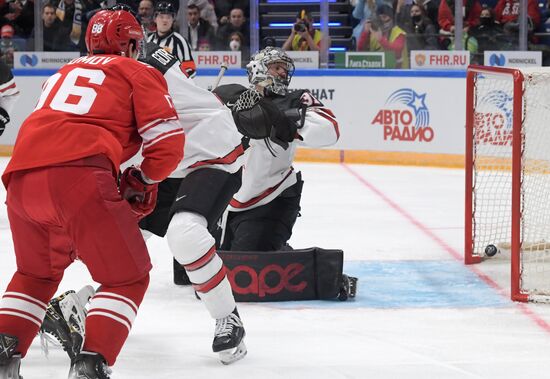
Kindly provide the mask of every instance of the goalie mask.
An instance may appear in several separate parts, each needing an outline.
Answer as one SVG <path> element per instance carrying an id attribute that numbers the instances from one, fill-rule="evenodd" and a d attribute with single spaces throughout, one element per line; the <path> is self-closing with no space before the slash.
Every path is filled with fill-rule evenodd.
<path id="1" fill-rule="evenodd" d="M 250 63 L 248 63 L 246 67 L 250 84 L 255 85 L 259 85 L 272 92 L 279 95 L 285 95 L 286 93 L 295 69 L 293 61 L 282 49 L 269 46 L 255 54 L 251 59 Z M 286 76 L 285 78 L 269 73 L 269 66 L 275 63 L 283 63 L 286 67 Z"/>

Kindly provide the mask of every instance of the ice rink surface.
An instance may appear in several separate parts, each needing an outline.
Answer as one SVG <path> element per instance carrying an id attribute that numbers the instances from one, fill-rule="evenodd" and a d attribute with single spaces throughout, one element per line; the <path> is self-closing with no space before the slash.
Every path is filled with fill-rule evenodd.
<path id="1" fill-rule="evenodd" d="M 141 307 L 131 335 L 114 368 L 113 379 L 245 378 L 408 378 L 550 378 L 550 305 L 517 304 L 509 300 L 509 262 L 496 260 L 469 267 L 463 266 L 463 206 L 464 176 L 461 170 L 427 168 L 326 164 L 297 164 L 305 180 L 301 216 L 298 220 L 291 243 L 296 249 L 314 246 L 343 249 L 345 253 L 345 273 L 359 277 L 358 298 L 353 302 L 324 301 L 250 304 L 240 304 L 239 309 L 247 331 L 246 343 L 249 351 L 247 358 L 230 366 L 223 366 L 211 351 L 214 323 L 189 287 L 178 287 L 172 284 L 171 255 L 164 240 L 154 237 L 148 243 L 154 265 L 149 291 Z M 69 363 L 64 351 L 52 347 L 48 359 L 43 355 L 37 338 L 23 362 L 22 373 L 25 379 L 66 379 Z M 0 206 L 0 290 L 4 289 L 15 268 L 12 243 L 5 208 Z M 59 290 L 78 289 L 91 281 L 84 265 L 76 261 L 67 272 Z M 8 159 L 0 158 L 0 171 L 4 169 Z M 4 203 L 5 191 L 1 188 L 0 198 Z"/>

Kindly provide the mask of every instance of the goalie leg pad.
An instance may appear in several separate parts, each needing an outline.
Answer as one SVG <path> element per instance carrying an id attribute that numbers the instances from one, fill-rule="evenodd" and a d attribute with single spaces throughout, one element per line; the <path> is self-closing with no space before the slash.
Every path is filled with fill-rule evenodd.
<path id="1" fill-rule="evenodd" d="M 198 214 L 189 212 L 179 212 L 173 217 L 167 232 L 167 240 L 171 251 L 175 258 L 185 269 L 191 282 L 213 318 L 223 317 L 232 312 L 235 307 L 235 302 L 232 294 L 230 285 L 226 277 L 226 272 L 222 261 L 216 252 L 214 239 L 208 231 L 206 218 Z"/>
<path id="2" fill-rule="evenodd" d="M 268 252 L 254 252 L 218 251 L 228 271 L 228 276 L 236 301 L 247 302 L 262 302 L 300 300 L 334 300 L 341 296 L 343 285 L 343 250 L 329 250 L 318 248 L 312 248 L 288 251 Z M 348 298 L 352 297 L 351 290 L 347 290 Z"/>

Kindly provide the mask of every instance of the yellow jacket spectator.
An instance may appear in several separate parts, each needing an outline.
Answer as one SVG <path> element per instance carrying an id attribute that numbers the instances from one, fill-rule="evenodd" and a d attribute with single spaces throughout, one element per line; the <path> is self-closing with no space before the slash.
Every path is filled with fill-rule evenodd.
<path id="1" fill-rule="evenodd" d="M 408 52 L 406 44 L 406 32 L 395 24 L 394 26 L 393 15 L 393 9 L 388 4 L 382 4 L 376 8 L 376 17 L 366 22 L 364 30 L 362 33 L 357 46 L 357 51 L 384 51 L 393 52 L 395 56 L 396 64 L 395 68 L 409 68 Z"/>
<path id="2" fill-rule="evenodd" d="M 303 51 L 317 51 L 321 50 L 321 45 L 326 39 L 327 47 L 330 45 L 329 38 L 324 36 L 321 31 L 314 28 L 312 16 L 304 10 L 301 10 L 296 17 L 296 22 L 293 26 L 291 33 L 281 48 L 284 50 Z"/>

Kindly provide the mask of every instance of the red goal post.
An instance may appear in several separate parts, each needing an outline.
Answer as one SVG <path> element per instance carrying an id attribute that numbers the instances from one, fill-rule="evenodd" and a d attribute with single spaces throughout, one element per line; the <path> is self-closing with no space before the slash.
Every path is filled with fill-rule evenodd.
<path id="1" fill-rule="evenodd" d="M 465 264 L 478 263 L 488 258 L 485 254 L 486 246 L 493 245 L 499 249 L 498 260 L 510 256 L 511 271 L 511 298 L 517 301 L 549 301 L 550 293 L 550 68 L 503 68 L 471 65 L 467 70 L 465 170 Z"/>

